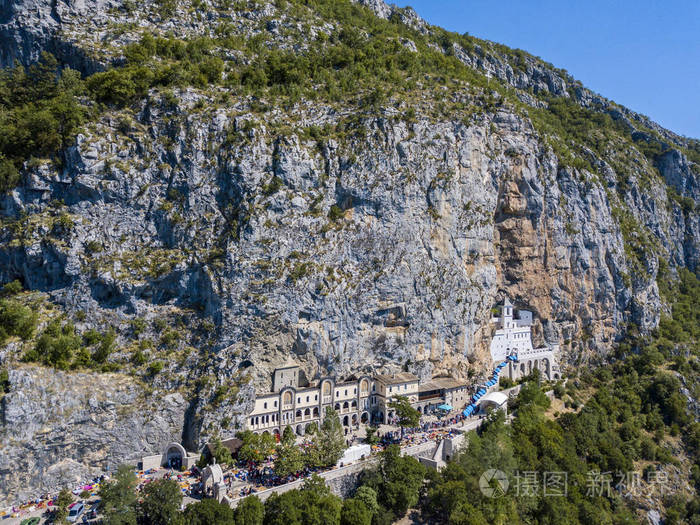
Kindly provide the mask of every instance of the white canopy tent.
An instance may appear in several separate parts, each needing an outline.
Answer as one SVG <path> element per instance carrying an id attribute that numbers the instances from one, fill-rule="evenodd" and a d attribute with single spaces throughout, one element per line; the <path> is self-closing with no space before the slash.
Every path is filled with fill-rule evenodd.
<path id="1" fill-rule="evenodd" d="M 343 455 L 338 462 L 338 465 L 346 465 L 353 462 L 357 461 L 365 457 L 365 458 L 369 457 L 371 453 L 371 449 L 370 445 L 366 444 L 361 444 L 352 446 L 345 450 Z"/>

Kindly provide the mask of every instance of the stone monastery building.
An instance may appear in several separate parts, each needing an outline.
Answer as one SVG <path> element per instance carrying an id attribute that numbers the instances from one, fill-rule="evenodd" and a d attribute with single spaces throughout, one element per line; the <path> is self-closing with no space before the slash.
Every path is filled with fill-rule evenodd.
<path id="1" fill-rule="evenodd" d="M 344 381 L 339 381 L 333 376 L 323 376 L 306 385 L 300 385 L 301 374 L 298 365 L 290 364 L 273 372 L 272 392 L 257 394 L 254 408 L 246 420 L 246 429 L 259 432 L 281 433 L 286 426 L 290 426 L 298 435 L 303 435 L 311 424 L 319 425 L 327 407 L 332 407 L 339 414 L 342 424 L 346 427 L 360 423 L 380 422 L 387 423 L 395 416 L 389 405 L 397 396 L 407 397 L 413 406 L 424 413 L 446 403 L 456 407 L 463 405 L 469 397 L 466 384 L 450 378 L 439 377 L 421 385 L 417 376 L 407 372 L 372 376 L 364 375 Z"/>
<path id="2" fill-rule="evenodd" d="M 291 363 L 273 372 L 271 392 L 257 394 L 253 411 L 246 418 L 245 427 L 255 432 L 281 433 L 288 425 L 299 435 L 303 435 L 312 424 L 319 426 L 327 407 L 332 407 L 339 415 L 342 423 L 346 428 L 360 423 L 390 423 L 395 416 L 389 405 L 398 396 L 406 397 L 414 408 L 426 415 L 439 406 L 460 409 L 468 403 L 471 396 L 466 383 L 449 377 L 436 377 L 422 384 L 416 375 L 406 372 L 390 374 L 363 375 L 342 381 L 333 376 L 321 376 L 310 382 L 305 381 L 298 365 Z M 511 301 L 505 299 L 500 316 L 491 320 L 497 325 L 491 345 L 491 354 L 495 363 L 504 362 L 509 355 L 517 354 L 518 361 L 508 361 L 507 374 L 513 380 L 531 372 L 533 368 L 538 368 L 547 379 L 558 379 L 560 374 L 555 359 L 556 345 L 533 350 L 531 339 L 532 313 L 521 309 L 516 317 Z"/>

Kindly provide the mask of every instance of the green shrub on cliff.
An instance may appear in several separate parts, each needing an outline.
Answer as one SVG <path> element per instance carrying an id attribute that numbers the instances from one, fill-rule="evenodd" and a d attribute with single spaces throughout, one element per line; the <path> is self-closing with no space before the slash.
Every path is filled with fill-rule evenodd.
<path id="1" fill-rule="evenodd" d="M 51 54 L 43 53 L 39 62 L 27 68 L 20 65 L 0 71 L 0 191 L 7 191 L 18 184 L 21 165 L 31 157 L 54 157 L 72 138 L 88 112 L 78 99 L 84 88 L 79 73 L 69 68 L 63 68 Z"/>
<path id="2" fill-rule="evenodd" d="M 12 299 L 0 299 L 0 344 L 4 343 L 8 337 L 15 336 L 25 340 L 29 339 L 33 334 L 37 325 L 37 314 L 29 308 Z"/>
<path id="3" fill-rule="evenodd" d="M 70 368 L 73 359 L 75 355 L 81 347 L 82 339 L 75 332 L 74 326 L 70 323 L 62 325 L 60 320 L 56 319 L 48 324 L 44 331 L 37 341 L 33 349 L 29 350 L 24 356 L 24 361 L 38 362 L 42 364 L 64 370 Z"/>

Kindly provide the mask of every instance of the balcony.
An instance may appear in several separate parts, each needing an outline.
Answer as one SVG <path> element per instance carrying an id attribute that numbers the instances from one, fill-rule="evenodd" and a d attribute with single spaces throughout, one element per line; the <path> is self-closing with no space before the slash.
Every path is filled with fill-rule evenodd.
<path id="1" fill-rule="evenodd" d="M 332 396 L 323 396 L 322 399 L 322 403 L 327 404 L 332 402 Z"/>
<path id="2" fill-rule="evenodd" d="M 428 394 L 419 394 L 419 400 L 421 401 L 435 399 L 440 398 L 443 396 L 439 393 L 432 393 Z"/>

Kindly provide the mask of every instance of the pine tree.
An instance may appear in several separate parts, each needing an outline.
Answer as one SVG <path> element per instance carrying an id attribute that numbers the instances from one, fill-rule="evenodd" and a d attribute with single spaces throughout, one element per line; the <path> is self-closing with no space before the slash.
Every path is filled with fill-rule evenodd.
<path id="1" fill-rule="evenodd" d="M 313 461 L 316 466 L 327 467 L 334 465 L 341 457 L 346 447 L 342 425 L 337 412 L 330 407 L 327 406 L 325 416 L 318 432 L 314 438 Z"/>
<path id="2" fill-rule="evenodd" d="M 410 401 L 404 396 L 397 396 L 394 400 L 389 403 L 389 407 L 394 411 L 398 419 L 401 430 L 401 434 L 403 435 L 404 428 L 410 428 L 418 426 L 420 419 L 420 412 L 411 406 Z"/>
<path id="3" fill-rule="evenodd" d="M 135 511 L 136 497 L 135 491 L 138 480 L 132 469 L 127 465 L 120 465 L 113 479 L 101 487 L 100 491 L 101 503 L 101 511 L 104 515 L 103 521 L 107 525 L 134 525 L 136 522 L 136 515 Z"/>

